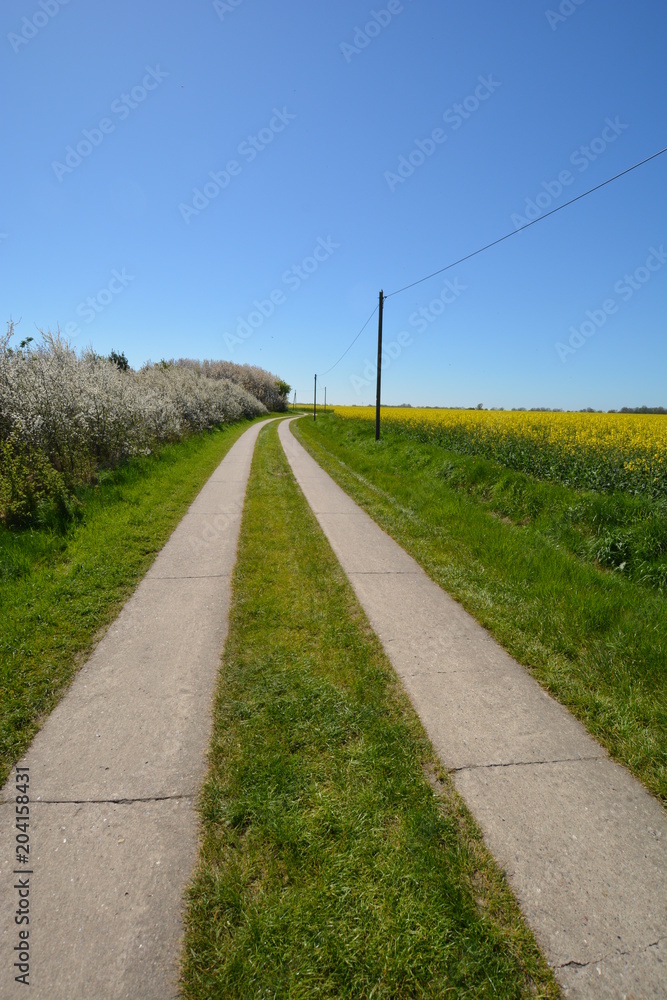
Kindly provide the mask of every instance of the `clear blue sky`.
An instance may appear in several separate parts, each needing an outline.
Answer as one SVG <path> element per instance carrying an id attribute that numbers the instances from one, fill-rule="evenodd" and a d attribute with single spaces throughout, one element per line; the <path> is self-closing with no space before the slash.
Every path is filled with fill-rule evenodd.
<path id="1" fill-rule="evenodd" d="M 5 150 L 0 217 L 2 322 L 13 316 L 22 337 L 60 325 L 77 347 L 125 351 L 133 366 L 170 357 L 225 358 L 262 365 L 290 382 L 305 400 L 317 370 L 330 402 L 366 403 L 374 399 L 375 317 L 339 366 L 325 376 L 376 305 L 380 287 L 387 294 L 511 231 L 529 214 L 542 214 L 667 145 L 667 7 L 662 0 L 502 0 L 337 0 L 234 0 L 214 2 L 8 0 L 2 5 L 0 38 Z M 383 376 L 384 402 L 451 405 L 597 407 L 667 404 L 667 251 L 666 154 L 514 238 L 386 302 L 384 336 L 392 359 Z"/>

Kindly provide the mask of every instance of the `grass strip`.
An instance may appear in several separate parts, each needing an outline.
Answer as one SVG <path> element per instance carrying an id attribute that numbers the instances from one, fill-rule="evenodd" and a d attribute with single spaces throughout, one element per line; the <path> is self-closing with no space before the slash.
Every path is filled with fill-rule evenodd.
<path id="1" fill-rule="evenodd" d="M 76 671 L 135 588 L 205 482 L 250 422 L 244 421 L 161 448 L 151 456 L 133 459 L 118 469 L 100 474 L 98 485 L 81 491 L 81 520 L 60 531 L 51 529 L 12 531 L 0 526 L 0 785 L 4 783 L 11 766 L 20 758 L 43 720 L 60 699 Z"/>
<path id="2" fill-rule="evenodd" d="M 435 444 L 410 441 L 385 426 L 381 442 L 375 444 L 371 423 L 328 416 L 316 422 L 306 419 L 292 425 L 298 438 L 328 473 L 391 535 L 422 565 L 432 579 L 458 600 L 546 689 L 575 714 L 616 760 L 627 766 L 655 795 L 667 801 L 667 618 L 665 596 L 651 584 L 599 567 L 590 544 L 599 521 L 627 523 L 631 500 L 604 498 L 539 481 L 523 473 L 502 469 L 483 459 L 457 455 Z"/>
<path id="3" fill-rule="evenodd" d="M 202 838 L 199 864 L 190 891 L 182 971 L 182 995 L 193 1000 L 224 998 L 353 998 L 424 997 L 480 998 L 559 997 L 558 989 L 478 831 L 446 775 L 442 774 L 423 730 L 290 470 L 273 426 L 260 433 L 244 510 L 228 635 L 217 692 L 208 776 L 201 796 Z"/>

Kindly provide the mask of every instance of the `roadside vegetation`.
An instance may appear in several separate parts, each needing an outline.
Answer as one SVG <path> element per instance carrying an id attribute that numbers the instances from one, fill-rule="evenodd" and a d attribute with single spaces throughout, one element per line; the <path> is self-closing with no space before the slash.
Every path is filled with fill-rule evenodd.
<path id="1" fill-rule="evenodd" d="M 251 419 L 285 409 L 289 385 L 261 368 L 228 362 L 162 361 L 133 371 L 124 353 L 113 350 L 107 358 L 88 349 L 79 354 L 57 333 L 19 341 L 12 321 L 0 341 L 0 686 L 0 782 L 28 744 L 45 715 L 53 708 L 95 639 L 114 618 L 197 493 Z"/>
<path id="2" fill-rule="evenodd" d="M 383 418 L 382 440 L 374 442 L 373 414 L 342 416 L 337 414 L 293 424 L 294 433 L 335 480 L 453 596 L 564 705 L 574 713 L 617 760 L 625 765 L 656 795 L 667 801 L 667 608 L 665 597 L 667 558 L 667 511 L 664 498 L 652 487 L 646 490 L 577 489 L 506 466 L 501 447 L 495 460 L 453 450 L 454 435 L 447 444 L 423 431 L 409 434 L 406 423 Z M 651 452 L 654 470 L 662 461 L 661 438 Z M 628 416 L 622 419 L 664 421 L 665 417 Z M 581 455 L 573 455 L 572 466 L 581 466 Z"/>
<path id="3" fill-rule="evenodd" d="M 0 775 L 2 785 L 13 763 L 20 757 L 48 712 L 54 707 L 87 654 L 135 588 L 204 483 L 250 422 L 243 421 L 161 446 L 150 455 L 132 458 L 116 469 L 98 471 L 96 485 L 80 485 L 74 495 L 75 515 L 64 520 L 47 518 L 27 529 L 16 530 L 0 523 Z"/>
<path id="4" fill-rule="evenodd" d="M 271 412 L 284 412 L 287 408 L 287 398 L 292 387 L 278 377 L 261 368 L 247 364 L 239 364 L 228 361 L 180 359 L 169 363 L 179 367 L 189 369 L 213 381 L 229 381 L 239 386 L 257 399 Z"/>
<path id="5" fill-rule="evenodd" d="M 254 458 L 241 531 L 228 636 L 218 683 L 208 775 L 201 796 L 202 837 L 199 864 L 190 890 L 182 968 L 182 995 L 193 1000 L 224 998 L 358 998 L 362 997 L 553 998 L 561 995 L 474 823 L 438 763 L 415 714 L 289 469 L 274 425 L 261 431 Z"/>
<path id="6" fill-rule="evenodd" d="M 98 471 L 116 467 L 130 457 L 149 454 L 154 448 L 225 424 L 284 409 L 290 386 L 260 368 L 228 362 L 161 361 L 157 364 L 147 363 L 138 372 L 131 369 L 124 354 L 113 351 L 107 359 L 89 349 L 78 355 L 59 334 L 45 333 L 37 344 L 30 337 L 16 343 L 14 325 L 10 321 L 6 334 L 0 338 L 0 523 L 17 526 L 67 520 L 77 508 L 77 487 L 94 481 Z"/>

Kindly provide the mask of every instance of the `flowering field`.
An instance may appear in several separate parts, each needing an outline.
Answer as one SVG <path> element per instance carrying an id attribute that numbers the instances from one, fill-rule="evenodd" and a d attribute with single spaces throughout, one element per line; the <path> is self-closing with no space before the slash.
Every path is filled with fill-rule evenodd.
<path id="1" fill-rule="evenodd" d="M 578 489 L 617 490 L 638 496 L 667 499 L 667 417 L 662 415 L 589 413 L 398 408 L 382 408 L 382 423 L 415 440 L 435 442 L 454 452 L 485 457 L 505 466 L 532 474 L 539 478 L 553 480 Z M 344 418 L 374 421 L 375 409 L 335 406 L 335 413 Z"/>

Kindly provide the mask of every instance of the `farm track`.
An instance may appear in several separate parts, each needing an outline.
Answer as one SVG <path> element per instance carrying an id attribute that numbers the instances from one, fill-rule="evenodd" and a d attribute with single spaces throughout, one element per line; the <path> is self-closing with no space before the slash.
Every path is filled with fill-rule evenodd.
<path id="1" fill-rule="evenodd" d="M 21 762 L 30 768 L 34 884 L 31 943 L 35 956 L 32 995 L 37 998 L 175 997 L 183 892 L 194 865 L 198 832 L 194 803 L 204 771 L 212 694 L 224 639 L 243 500 L 255 441 L 262 425 L 254 425 L 230 450 Z M 663 997 L 664 975 L 667 822 L 662 807 L 575 722 L 331 480 L 298 444 L 283 421 L 279 435 L 295 475 L 415 707 L 436 750 L 484 832 L 488 846 L 505 870 L 529 923 L 569 998 Z M 0 795 L 0 940 L 5 957 L 15 944 L 13 855 L 14 780 Z M 0 996 L 23 996 L 7 960 L 0 971 Z"/>
<path id="2" fill-rule="evenodd" d="M 484 833 L 488 847 L 505 871 L 532 929 L 567 996 L 575 998 L 663 997 L 665 980 L 667 872 L 667 820 L 662 806 L 623 768 L 609 760 L 604 750 L 565 709 L 552 699 L 461 607 L 427 577 L 421 567 L 334 483 L 293 437 L 286 422 L 278 431 L 293 472 L 415 708 L 438 755 Z"/>
<path id="3" fill-rule="evenodd" d="M 142 581 L 32 743 L 19 765 L 30 769 L 30 867 L 13 863 L 16 831 L 14 773 L 0 794 L 0 997 L 24 997 L 25 986 L 14 981 L 13 949 L 20 941 L 14 919 L 18 898 L 14 868 L 29 870 L 31 995 L 36 1000 L 149 1000 L 176 997 L 182 926 L 182 896 L 196 859 L 198 822 L 194 803 L 203 777 L 211 724 L 211 703 L 227 628 L 233 572 L 244 497 L 260 422 L 243 433 L 207 482 Z"/>

